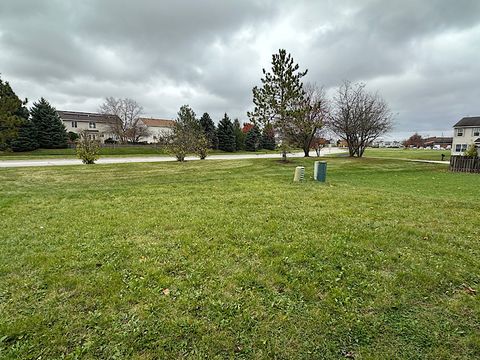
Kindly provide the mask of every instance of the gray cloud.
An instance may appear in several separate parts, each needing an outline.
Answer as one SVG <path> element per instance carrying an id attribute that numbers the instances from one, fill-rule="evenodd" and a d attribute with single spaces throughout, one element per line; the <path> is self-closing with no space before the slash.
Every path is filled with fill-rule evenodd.
<path id="1" fill-rule="evenodd" d="M 198 114 L 208 111 L 217 121 L 226 112 L 245 121 L 247 112 L 251 107 L 251 88 L 260 81 L 262 67 L 268 68 L 272 52 L 285 47 L 302 67 L 310 69 L 306 81 L 325 85 L 331 91 L 344 79 L 366 82 L 371 90 L 378 90 L 398 113 L 395 135 L 416 131 L 431 133 L 448 132 L 455 121 L 465 115 L 478 115 L 480 68 L 477 59 L 480 53 L 480 2 L 475 0 L 401 1 L 338 1 L 334 2 L 253 0 L 245 1 L 139 1 L 89 0 L 78 2 L 62 0 L 5 0 L 0 3 L 0 69 L 3 78 L 9 81 L 19 95 L 34 100 L 43 95 L 60 109 L 95 111 L 106 96 L 131 97 L 143 104 L 146 115 L 172 118 L 182 104 L 190 104 Z"/>

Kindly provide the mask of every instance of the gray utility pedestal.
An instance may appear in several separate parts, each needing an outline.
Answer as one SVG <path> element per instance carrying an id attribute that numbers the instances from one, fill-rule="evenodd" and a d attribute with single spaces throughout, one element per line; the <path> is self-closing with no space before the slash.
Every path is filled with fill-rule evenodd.
<path id="1" fill-rule="evenodd" d="M 328 162 L 322 161 L 315 161 L 314 166 L 314 180 L 321 181 L 319 182 L 324 182 L 326 181 L 327 163 Z"/>

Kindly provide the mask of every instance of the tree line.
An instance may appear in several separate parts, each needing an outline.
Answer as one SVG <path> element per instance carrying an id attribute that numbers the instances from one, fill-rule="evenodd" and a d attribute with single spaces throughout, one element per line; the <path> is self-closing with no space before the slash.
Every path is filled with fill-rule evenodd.
<path id="1" fill-rule="evenodd" d="M 205 159 L 209 150 L 221 150 L 226 152 L 245 151 L 257 151 L 261 149 L 265 149 L 274 150 L 276 146 L 275 141 L 275 135 L 272 127 L 265 127 L 262 132 L 257 126 L 247 123 L 242 126 L 238 119 L 231 120 L 226 112 L 217 127 L 209 114 L 205 112 L 200 118 L 197 118 L 195 113 L 189 105 L 183 105 L 180 109 L 175 120 L 172 132 L 164 135 L 159 139 L 159 143 L 164 146 L 175 155 L 178 161 L 184 161 L 187 154 L 194 153 L 202 159 Z"/>
<path id="2" fill-rule="evenodd" d="M 320 143 L 320 135 L 325 131 L 332 132 L 347 143 L 350 156 L 362 157 L 367 146 L 392 128 L 393 115 L 386 101 L 376 92 L 368 92 L 365 84 L 343 81 L 332 98 L 327 97 L 324 88 L 311 83 L 302 83 L 309 70 L 301 70 L 287 51 L 281 48 L 278 53 L 272 55 L 272 67 L 270 71 L 263 69 L 262 85 L 253 87 L 253 111 L 246 113 L 251 123 L 242 127 L 238 119 L 232 121 L 226 113 L 216 126 L 207 112 L 198 119 L 188 104 L 181 107 L 171 134 L 162 138 L 160 142 L 174 153 L 178 159 L 185 159 L 185 154 L 195 152 L 204 159 L 209 149 L 217 149 L 229 152 L 242 150 L 253 151 L 280 148 L 285 161 L 289 147 L 302 148 L 306 157 L 311 149 Z M 67 134 L 54 108 L 43 98 L 28 111 L 26 101 L 21 101 L 14 93 L 8 83 L 0 81 L 0 149 L 11 149 L 15 151 L 33 150 L 38 147 L 67 147 Z M 112 133 L 116 135 L 122 143 L 137 142 L 149 132 L 140 122 L 141 107 L 136 101 L 129 99 L 117 99 L 109 97 L 100 108 L 100 112 L 110 115 L 117 115 L 121 121 L 110 123 Z"/>
<path id="3" fill-rule="evenodd" d="M 366 90 L 366 85 L 361 83 L 355 84 L 345 80 L 338 88 L 332 99 L 328 99 L 323 88 L 313 84 L 303 84 L 302 78 L 307 75 L 308 70 L 301 71 L 298 65 L 284 49 L 280 49 L 278 53 L 272 55 L 272 67 L 270 71 L 264 69 L 260 87 L 256 86 L 252 89 L 254 110 L 247 114 L 255 125 L 261 128 L 271 125 L 278 136 L 284 160 L 289 146 L 297 146 L 303 148 L 306 158 L 313 144 L 318 141 L 318 134 L 323 130 L 331 131 L 347 142 L 350 156 L 362 157 L 367 146 L 381 135 L 387 132 L 392 128 L 393 116 L 386 101 L 377 93 L 372 93 Z"/>
<path id="4" fill-rule="evenodd" d="M 25 151 L 30 151 L 39 148 L 44 148 L 48 149 L 57 148 L 63 148 L 67 147 L 68 135 L 65 128 L 54 107 L 51 106 L 48 101 L 42 98 L 29 109 L 27 107 L 27 99 L 21 100 L 12 89 L 9 83 L 0 79 L 0 150 Z"/>

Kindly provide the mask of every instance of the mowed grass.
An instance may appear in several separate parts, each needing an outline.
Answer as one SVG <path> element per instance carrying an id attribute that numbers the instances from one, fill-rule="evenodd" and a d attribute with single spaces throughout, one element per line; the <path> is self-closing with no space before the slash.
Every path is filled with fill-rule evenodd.
<path id="1" fill-rule="evenodd" d="M 444 160 L 447 161 L 450 159 L 451 154 L 451 150 L 447 150 L 443 149 L 442 150 L 424 149 L 409 149 L 387 148 L 368 148 L 365 152 L 364 157 L 374 157 L 400 159 L 432 160 L 439 161 L 443 160 L 441 154 L 445 154 Z"/>
<path id="2" fill-rule="evenodd" d="M 0 170 L 0 358 L 11 359 L 183 358 L 298 359 L 471 359 L 480 357 L 480 299 L 473 291 L 480 289 L 479 175 L 446 172 L 446 166 L 392 160 L 328 158 L 328 183 L 322 184 L 311 181 L 313 160 L 296 159 L 286 165 L 274 160 L 202 161 L 181 163 L 102 165 Z M 307 181 L 300 184 L 292 182 L 294 166 L 306 165 Z"/>

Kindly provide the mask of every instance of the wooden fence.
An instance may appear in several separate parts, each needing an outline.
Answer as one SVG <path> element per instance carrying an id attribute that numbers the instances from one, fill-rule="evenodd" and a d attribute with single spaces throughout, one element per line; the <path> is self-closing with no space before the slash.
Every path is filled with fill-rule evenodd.
<path id="1" fill-rule="evenodd" d="M 475 158 L 463 156 L 451 156 L 450 161 L 450 171 L 457 172 L 461 172 L 480 173 L 480 158 L 478 157 Z"/>

